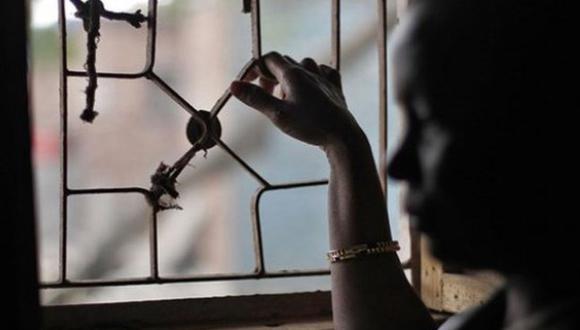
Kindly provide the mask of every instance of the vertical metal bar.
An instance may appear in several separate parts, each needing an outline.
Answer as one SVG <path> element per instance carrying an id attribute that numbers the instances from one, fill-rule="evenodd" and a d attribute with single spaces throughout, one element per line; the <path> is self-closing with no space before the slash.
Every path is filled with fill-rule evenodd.
<path id="1" fill-rule="evenodd" d="M 155 62 L 156 52 L 157 20 L 157 14 L 158 0 L 149 0 L 148 5 L 148 33 L 146 57 L 146 67 L 145 69 L 146 75 L 154 75 L 153 70 Z M 149 238 L 150 258 L 150 277 L 155 280 L 159 279 L 158 241 L 158 219 L 156 210 L 152 209 L 150 220 Z"/>
<path id="2" fill-rule="evenodd" d="M 146 50 L 146 61 L 145 72 L 152 72 L 155 62 L 156 52 L 157 16 L 157 12 L 158 0 L 149 0 L 148 5 L 148 15 L 147 19 L 148 35 Z"/>
<path id="3" fill-rule="evenodd" d="M 255 271 L 256 275 L 262 275 L 266 272 L 265 267 L 263 245 L 259 207 L 260 200 L 262 195 L 265 191 L 266 187 L 260 187 L 256 192 L 253 198 L 252 203 L 252 226 L 253 232 L 254 250 L 256 266 Z"/>
<path id="4" fill-rule="evenodd" d="M 340 20 L 340 0 L 332 0 L 332 14 L 331 25 L 332 23 L 331 32 L 331 65 L 338 71 L 340 71 L 340 51 L 341 47 L 340 42 L 341 37 L 340 26 L 341 25 Z"/>
<path id="5" fill-rule="evenodd" d="M 254 247 L 256 266 L 255 272 L 258 274 L 264 274 L 265 272 L 264 255 L 262 242 L 261 227 L 259 212 L 258 210 L 260 197 L 263 192 L 264 187 L 262 187 L 254 196 L 252 203 L 252 223 Z M 259 59 L 262 54 L 261 26 L 260 7 L 260 0 L 251 0 L 251 19 L 252 41 L 252 55 L 255 59 Z M 258 179 L 263 185 L 270 185 L 256 173 L 254 173 L 254 177 Z M 223 148 L 222 144 L 219 145 Z"/>
<path id="6" fill-rule="evenodd" d="M 58 22 L 59 20 L 61 61 L 60 64 L 60 139 L 61 153 L 60 166 L 61 170 L 60 175 L 60 228 L 59 263 L 59 282 L 64 283 L 67 279 L 67 218 L 68 214 L 67 210 L 68 188 L 68 151 L 67 147 L 68 113 L 68 99 L 67 95 L 68 91 L 68 81 L 67 75 L 68 71 L 67 56 L 67 44 L 66 40 L 67 36 L 66 28 L 65 5 L 64 0 L 59 0 L 58 6 L 59 12 Z"/>
<path id="7" fill-rule="evenodd" d="M 386 155 L 388 138 L 387 135 L 388 120 L 387 111 L 387 47 L 387 7 L 386 0 L 378 0 L 378 37 L 379 83 L 379 161 L 380 163 L 384 162 Z M 387 197 L 386 174 L 381 169 L 380 174 L 380 179 L 386 199 Z"/>
<path id="8" fill-rule="evenodd" d="M 252 0 L 251 5 L 251 20 L 252 42 L 252 55 L 255 59 L 259 59 L 262 55 L 261 34 L 261 29 L 260 6 L 260 0 Z"/>
<path id="9" fill-rule="evenodd" d="M 150 236 L 150 275 L 152 279 L 159 279 L 158 249 L 158 223 L 157 212 L 154 210 L 152 210 L 152 214 L 150 222 L 150 232 L 149 230 Z"/>

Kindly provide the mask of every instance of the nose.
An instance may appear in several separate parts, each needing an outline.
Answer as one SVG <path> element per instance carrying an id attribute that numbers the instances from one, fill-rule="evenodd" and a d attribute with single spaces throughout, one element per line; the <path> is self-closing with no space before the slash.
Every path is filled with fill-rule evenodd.
<path id="1" fill-rule="evenodd" d="M 418 158 L 418 154 L 410 140 L 407 137 L 397 149 L 387 163 L 386 170 L 388 176 L 396 180 L 405 181 L 409 183 L 418 183 L 421 179 L 421 172 Z"/>

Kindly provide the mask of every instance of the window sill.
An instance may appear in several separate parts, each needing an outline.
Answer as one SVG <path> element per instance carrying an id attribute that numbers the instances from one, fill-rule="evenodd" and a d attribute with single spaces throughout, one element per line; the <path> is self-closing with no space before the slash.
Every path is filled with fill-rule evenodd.
<path id="1" fill-rule="evenodd" d="M 96 304 L 48 306 L 43 307 L 44 329 L 172 329 L 269 329 L 273 328 L 284 329 L 332 329 L 330 292 L 311 292 L 286 294 L 207 298 Z"/>

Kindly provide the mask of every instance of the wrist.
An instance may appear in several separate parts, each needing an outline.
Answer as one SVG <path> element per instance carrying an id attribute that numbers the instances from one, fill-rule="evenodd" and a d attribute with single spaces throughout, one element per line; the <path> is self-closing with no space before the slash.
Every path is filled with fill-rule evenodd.
<path id="1" fill-rule="evenodd" d="M 339 159 L 350 156 L 356 153 L 366 152 L 367 148 L 370 152 L 370 146 L 367 138 L 360 126 L 356 125 L 349 129 L 342 130 L 342 134 L 331 139 L 326 145 L 322 147 L 328 159 L 332 161 L 334 159 Z"/>

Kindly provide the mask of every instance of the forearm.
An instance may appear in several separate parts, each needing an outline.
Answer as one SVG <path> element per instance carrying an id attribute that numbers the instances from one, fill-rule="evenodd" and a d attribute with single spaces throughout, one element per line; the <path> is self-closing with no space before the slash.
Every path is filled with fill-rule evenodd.
<path id="1" fill-rule="evenodd" d="M 432 321 L 426 310 L 407 282 L 396 254 L 392 253 L 365 258 L 335 263 L 331 264 L 333 315 L 336 329 L 433 329 Z M 346 248 L 357 244 L 391 240 L 384 197 L 370 147 L 364 134 L 359 129 L 342 143 L 333 144 L 325 149 L 331 168 L 331 174 L 329 188 L 329 221 L 331 249 Z"/>

